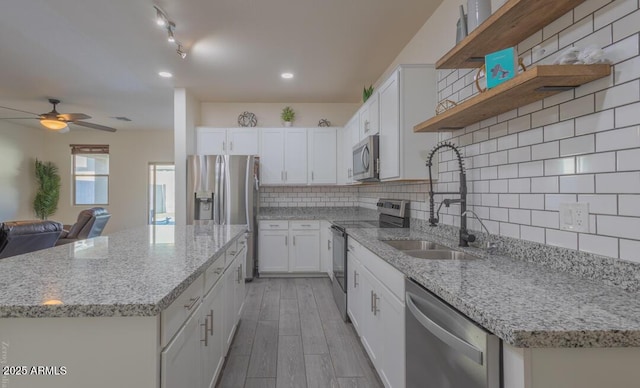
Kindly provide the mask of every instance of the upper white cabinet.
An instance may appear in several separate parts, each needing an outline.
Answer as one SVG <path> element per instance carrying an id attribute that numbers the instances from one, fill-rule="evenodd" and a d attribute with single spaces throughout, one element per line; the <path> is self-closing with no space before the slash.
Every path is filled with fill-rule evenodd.
<path id="1" fill-rule="evenodd" d="M 211 155 L 258 155 L 258 144 L 259 134 L 257 128 L 231 128 L 229 129 L 219 128 L 197 127 L 196 149 L 198 154 Z"/>
<path id="2" fill-rule="evenodd" d="M 307 184 L 307 130 L 304 128 L 289 128 L 285 130 L 284 174 L 284 183 L 289 184 Z"/>
<path id="3" fill-rule="evenodd" d="M 285 134 L 284 129 L 278 128 L 270 128 L 268 129 L 262 129 L 260 145 L 260 175 L 262 184 L 284 184 L 284 166 Z"/>
<path id="4" fill-rule="evenodd" d="M 359 116 L 356 114 L 340 132 L 339 136 L 340 140 L 340 151 L 338 159 L 338 184 L 350 184 L 354 183 L 352 165 L 353 164 L 352 155 L 353 147 L 359 142 Z"/>
<path id="5" fill-rule="evenodd" d="M 428 179 L 428 171 L 425 165 L 425 159 L 429 152 L 438 142 L 438 133 L 413 133 L 413 127 L 434 115 L 437 101 L 436 71 L 434 65 L 401 65 L 392 74 L 378 89 L 379 107 L 380 157 L 380 180 L 421 180 Z"/>
<path id="6" fill-rule="evenodd" d="M 319 184 L 337 184 L 337 132 L 336 128 L 315 128 L 308 131 L 308 183 L 312 185 Z"/>
<path id="7" fill-rule="evenodd" d="M 379 97 L 378 93 L 373 93 L 359 111 L 359 139 L 361 140 L 368 136 L 377 134 L 379 131 Z"/>
<path id="8" fill-rule="evenodd" d="M 261 178 L 262 184 L 307 184 L 307 130 L 302 128 L 269 128 L 262 130 L 260 153 L 261 173 Z"/>

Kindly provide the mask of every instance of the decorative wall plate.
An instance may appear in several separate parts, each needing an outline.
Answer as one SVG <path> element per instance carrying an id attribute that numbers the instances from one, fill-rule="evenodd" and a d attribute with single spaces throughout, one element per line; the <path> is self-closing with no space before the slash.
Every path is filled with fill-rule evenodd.
<path id="1" fill-rule="evenodd" d="M 320 127 L 331 127 L 331 122 L 327 119 L 320 119 L 318 125 Z"/>
<path id="2" fill-rule="evenodd" d="M 244 112 L 238 116 L 238 125 L 241 127 L 255 127 L 257 124 L 257 118 L 255 114 L 247 111 Z"/>

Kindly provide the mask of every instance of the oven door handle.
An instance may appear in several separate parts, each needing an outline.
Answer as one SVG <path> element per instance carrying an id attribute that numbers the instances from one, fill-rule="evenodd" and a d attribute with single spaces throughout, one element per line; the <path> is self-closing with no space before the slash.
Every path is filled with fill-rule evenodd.
<path id="1" fill-rule="evenodd" d="M 483 366 L 483 352 L 478 348 L 449 332 L 427 317 L 415 304 L 413 299 L 421 299 L 410 292 L 406 292 L 406 304 L 412 314 L 425 329 L 449 346 L 458 352 L 463 354 L 478 364 Z"/>
<path id="2" fill-rule="evenodd" d="M 333 225 L 332 224 L 331 229 L 334 234 L 338 234 L 341 236 L 345 236 L 346 232 L 341 228 L 335 225 Z"/>

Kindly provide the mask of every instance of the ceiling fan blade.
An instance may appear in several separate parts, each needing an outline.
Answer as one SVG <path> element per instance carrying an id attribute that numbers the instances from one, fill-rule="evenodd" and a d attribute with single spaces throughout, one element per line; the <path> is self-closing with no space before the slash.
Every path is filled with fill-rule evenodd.
<path id="1" fill-rule="evenodd" d="M 39 117 L 0 117 L 1 120 L 14 120 L 29 119 L 27 120 L 39 119 Z"/>
<path id="2" fill-rule="evenodd" d="M 30 114 L 37 116 L 39 116 L 40 115 L 32 112 L 30 112 L 26 111 L 12 108 L 4 106 L 0 106 L 0 108 L 2 108 L 19 112 Z"/>
<path id="3" fill-rule="evenodd" d="M 72 124 L 78 125 L 94 129 L 111 132 L 116 132 L 116 129 L 114 128 L 100 125 L 81 121 L 73 121 Z"/>
<path id="4" fill-rule="evenodd" d="M 66 114 L 60 114 L 57 116 L 59 119 L 63 119 L 64 121 L 68 121 L 72 122 L 78 120 L 90 119 L 92 117 L 82 113 L 68 113 Z"/>

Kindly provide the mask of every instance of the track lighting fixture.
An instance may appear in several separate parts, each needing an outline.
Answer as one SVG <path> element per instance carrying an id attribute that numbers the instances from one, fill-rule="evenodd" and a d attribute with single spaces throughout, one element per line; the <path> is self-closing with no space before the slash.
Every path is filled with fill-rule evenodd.
<path id="1" fill-rule="evenodd" d="M 187 54 L 182 45 L 178 44 L 178 47 L 176 51 L 179 56 L 183 59 L 185 59 L 187 56 Z"/>
<path id="2" fill-rule="evenodd" d="M 170 20 L 165 12 L 158 6 L 155 5 L 153 6 L 156 11 L 156 21 L 157 25 L 166 28 L 167 32 L 167 38 L 168 42 L 176 44 L 177 48 L 176 51 L 179 56 L 184 60 L 188 54 L 180 42 L 176 40 L 174 33 L 176 26 L 176 24 Z"/>
<path id="3" fill-rule="evenodd" d="M 172 26 L 171 27 L 171 23 L 167 28 L 168 36 L 168 42 L 173 43 L 175 43 L 175 39 Z"/>
<path id="4" fill-rule="evenodd" d="M 168 18 L 167 17 L 165 13 L 157 6 L 154 5 L 154 7 L 156 11 L 156 22 L 158 26 L 165 26 L 167 23 Z"/>

